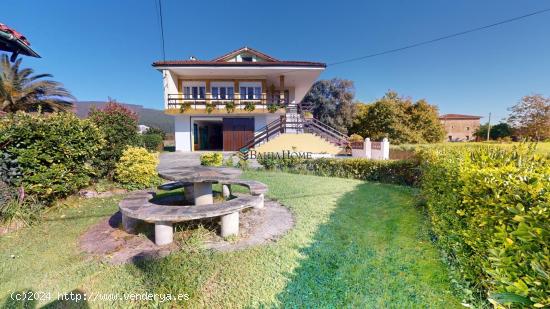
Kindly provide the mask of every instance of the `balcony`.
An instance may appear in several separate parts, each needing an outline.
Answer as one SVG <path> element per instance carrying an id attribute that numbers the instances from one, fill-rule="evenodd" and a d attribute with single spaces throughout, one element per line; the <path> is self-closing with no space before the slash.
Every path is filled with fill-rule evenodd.
<path id="1" fill-rule="evenodd" d="M 186 94 L 168 94 L 167 107 L 166 113 L 173 114 L 237 114 L 260 113 L 274 113 L 283 112 L 287 103 L 286 100 L 270 99 L 264 94 L 257 96 L 250 96 L 247 98 L 240 98 L 238 93 L 225 99 L 213 98 L 201 98 L 198 96 L 187 95 Z"/>

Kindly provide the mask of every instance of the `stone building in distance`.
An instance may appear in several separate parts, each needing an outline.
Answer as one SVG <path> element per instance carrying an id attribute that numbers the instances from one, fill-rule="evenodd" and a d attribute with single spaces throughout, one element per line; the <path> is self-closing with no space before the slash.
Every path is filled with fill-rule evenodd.
<path id="1" fill-rule="evenodd" d="M 446 133 L 446 141 L 452 142 L 467 141 L 471 141 L 475 140 L 474 134 L 480 126 L 480 119 L 483 117 L 471 115 L 453 114 L 446 114 L 439 117 L 439 118 L 445 129 Z"/>

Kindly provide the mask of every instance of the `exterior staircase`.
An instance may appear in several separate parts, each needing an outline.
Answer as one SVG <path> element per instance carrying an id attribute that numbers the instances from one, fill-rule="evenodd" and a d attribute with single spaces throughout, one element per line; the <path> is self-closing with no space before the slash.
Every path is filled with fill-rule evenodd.
<path id="1" fill-rule="evenodd" d="M 348 136 L 314 118 L 306 118 L 304 113 L 311 110 L 308 107 L 301 104 L 291 103 L 287 105 L 285 115 L 255 132 L 255 136 L 241 148 L 246 149 L 257 148 L 273 140 L 277 137 L 283 134 L 311 134 L 316 136 L 336 147 L 340 149 L 342 153 L 347 152 L 350 145 L 348 140 Z M 332 147 L 327 147 L 327 153 L 332 153 L 334 152 Z M 308 137 L 303 138 L 308 139 Z"/>

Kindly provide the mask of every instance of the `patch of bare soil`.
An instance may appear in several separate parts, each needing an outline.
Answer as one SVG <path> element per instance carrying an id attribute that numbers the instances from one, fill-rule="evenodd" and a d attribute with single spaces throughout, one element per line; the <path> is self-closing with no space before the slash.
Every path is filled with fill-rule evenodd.
<path id="1" fill-rule="evenodd" d="M 245 248 L 270 242 L 274 242 L 294 226 L 294 220 L 290 211 L 278 202 L 266 199 L 264 209 L 250 209 L 241 211 L 239 236 L 231 239 L 225 239 L 219 236 L 218 219 L 195 220 L 176 225 L 175 242 L 166 246 L 158 246 L 153 243 L 153 225 L 144 223 L 138 230 L 143 231 L 136 235 L 126 233 L 120 228 L 121 222 L 121 216 L 118 212 L 110 218 L 103 220 L 90 228 L 79 238 L 80 249 L 91 258 L 98 259 L 111 264 L 119 264 L 133 262 L 139 260 L 163 257 L 180 248 L 177 240 L 181 239 L 185 240 L 190 228 L 194 228 L 200 225 L 212 231 L 204 242 L 204 248 L 220 251 L 227 251 L 240 250 Z"/>

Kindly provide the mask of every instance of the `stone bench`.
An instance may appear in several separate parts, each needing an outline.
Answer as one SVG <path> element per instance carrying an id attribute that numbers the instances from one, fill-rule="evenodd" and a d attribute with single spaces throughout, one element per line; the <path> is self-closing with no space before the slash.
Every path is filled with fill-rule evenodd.
<path id="1" fill-rule="evenodd" d="M 239 211 L 243 209 L 252 207 L 259 208 L 263 207 L 263 196 L 257 195 L 244 196 L 216 204 L 185 206 L 171 206 L 154 204 L 150 201 L 154 196 L 153 192 L 145 191 L 136 191 L 129 195 L 119 203 L 119 208 L 122 214 L 122 223 L 124 230 L 130 233 L 134 233 L 137 222 L 139 220 L 155 224 L 155 244 L 160 245 L 170 244 L 173 240 L 173 223 L 205 218 L 221 217 L 221 236 L 225 237 L 233 235 L 238 235 L 239 227 Z"/>
<path id="2" fill-rule="evenodd" d="M 231 185 L 238 185 L 243 186 L 249 189 L 251 196 L 257 196 L 261 198 L 261 205 L 257 208 L 263 208 L 264 204 L 264 197 L 268 190 L 268 186 L 258 181 L 239 179 L 235 179 L 233 180 L 221 181 L 223 194 L 224 197 L 227 198 L 231 195 Z"/>

